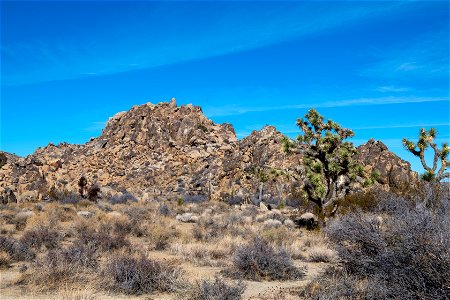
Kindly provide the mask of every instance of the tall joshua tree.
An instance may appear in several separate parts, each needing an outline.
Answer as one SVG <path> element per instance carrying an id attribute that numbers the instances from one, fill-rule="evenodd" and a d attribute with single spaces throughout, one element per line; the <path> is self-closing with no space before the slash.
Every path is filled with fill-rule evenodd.
<path id="1" fill-rule="evenodd" d="M 334 206 L 337 194 L 348 194 L 350 183 L 356 180 L 357 176 L 363 176 L 363 168 L 354 161 L 353 156 L 357 152 L 352 142 L 343 141 L 354 136 L 353 131 L 342 127 L 331 120 L 325 122 L 323 117 L 315 109 L 310 109 L 304 118 L 297 119 L 297 124 L 304 133 L 297 137 L 296 146 L 306 145 L 306 150 L 304 153 L 303 160 L 306 176 L 304 186 L 304 190 L 308 199 L 317 205 L 319 212 L 319 216 L 323 218 L 323 209 L 331 205 Z M 284 151 L 289 151 L 292 147 L 292 141 L 285 139 Z"/>
<path id="2" fill-rule="evenodd" d="M 445 171 L 447 167 L 449 167 L 448 157 L 449 153 L 449 148 L 447 143 L 443 143 L 442 149 L 438 149 L 438 147 L 434 141 L 438 132 L 433 128 L 427 131 L 423 127 L 419 133 L 419 141 L 415 143 L 404 138 L 402 142 L 406 150 L 410 152 L 414 155 L 420 158 L 422 165 L 425 170 L 424 174 L 420 175 L 422 179 L 429 182 L 438 182 L 446 178 L 450 178 L 450 173 Z M 434 151 L 433 164 L 431 168 L 425 160 L 425 151 L 430 147 Z M 441 164 L 438 170 L 438 163 L 439 159 Z"/>

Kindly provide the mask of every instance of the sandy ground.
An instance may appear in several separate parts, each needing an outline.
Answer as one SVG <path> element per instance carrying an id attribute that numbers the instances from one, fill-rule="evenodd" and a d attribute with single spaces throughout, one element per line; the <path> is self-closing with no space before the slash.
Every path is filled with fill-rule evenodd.
<path id="1" fill-rule="evenodd" d="M 80 300 L 89 299 L 102 299 L 106 300 L 113 299 L 141 299 L 164 300 L 175 299 L 173 295 L 165 294 L 144 295 L 137 297 L 117 294 L 111 295 L 95 292 L 88 288 L 71 293 L 66 291 L 49 295 L 27 294 L 15 283 L 20 280 L 21 274 L 18 270 L 18 266 L 14 266 L 13 268 L 0 271 L 0 300 L 10 300 L 24 299 L 29 300 L 76 299 Z M 327 264 L 321 263 L 309 263 L 295 260 L 295 264 L 299 267 L 306 267 L 306 276 L 300 280 L 292 281 L 264 281 L 258 282 L 245 280 L 246 289 L 243 295 L 243 299 L 254 300 L 299 299 L 294 295 L 309 282 L 323 271 Z M 218 267 L 203 267 L 195 266 L 189 263 L 182 263 L 181 266 L 186 272 L 187 277 L 193 281 L 205 278 L 211 279 L 222 270 Z M 157 259 L 173 259 L 177 257 L 163 252 L 154 251 L 150 253 L 150 256 Z"/>

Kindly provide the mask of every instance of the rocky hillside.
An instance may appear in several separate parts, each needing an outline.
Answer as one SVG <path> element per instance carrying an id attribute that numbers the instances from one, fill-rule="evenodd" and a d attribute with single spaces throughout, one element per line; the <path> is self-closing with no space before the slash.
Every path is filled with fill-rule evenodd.
<path id="1" fill-rule="evenodd" d="M 250 200 L 254 198 L 294 197 L 293 192 L 301 182 L 301 178 L 286 177 L 278 170 L 287 170 L 293 174 L 301 164 L 301 151 L 286 158 L 281 149 L 283 135 L 270 125 L 258 131 L 254 131 L 247 137 L 239 141 L 232 126 L 228 124 L 216 124 L 204 116 L 200 107 L 190 105 L 178 106 L 173 98 L 169 103 L 149 104 L 135 106 L 126 112 L 121 112 L 110 118 L 100 137 L 93 139 L 83 145 L 74 145 L 63 143 L 55 146 L 51 144 L 22 159 L 5 153 L 6 163 L 0 168 L 0 194 L 6 199 L 12 199 L 12 194 L 20 201 L 32 201 L 45 199 L 51 191 L 78 191 L 78 179 L 84 175 L 90 184 L 98 183 L 104 195 L 127 191 L 143 199 L 198 199 L 227 200 L 234 197 Z M 370 140 L 367 144 L 360 146 L 358 159 L 365 165 L 368 170 L 378 169 L 382 175 L 380 182 L 387 187 L 395 185 L 399 181 L 411 182 L 418 176 L 411 171 L 409 165 L 387 149 L 382 143 Z"/>

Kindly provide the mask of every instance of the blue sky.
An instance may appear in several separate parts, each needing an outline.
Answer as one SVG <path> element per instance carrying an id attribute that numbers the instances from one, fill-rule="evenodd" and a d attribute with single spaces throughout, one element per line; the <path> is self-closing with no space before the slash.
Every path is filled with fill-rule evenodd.
<path id="1" fill-rule="evenodd" d="M 449 141 L 449 2 L 392 1 L 242 2 L 216 2 L 48 1 L 1 1 L 1 130 L 0 149 L 20 155 L 29 155 L 38 147 L 60 142 L 83 143 L 100 134 L 107 119 L 119 111 L 127 110 L 136 104 L 164 102 L 176 97 L 179 104 L 193 103 L 202 107 L 206 115 L 218 123 L 227 122 L 233 124 L 239 139 L 267 124 L 274 125 L 285 134 L 295 137 L 299 132 L 294 122 L 311 107 L 317 108 L 320 113 L 355 131 L 354 143 L 358 145 L 372 137 L 382 141 L 394 152 L 412 163 L 413 169 L 421 171 L 420 163 L 400 147 L 402 137 L 415 138 L 420 127 L 435 127 L 439 133 L 439 142 Z"/>

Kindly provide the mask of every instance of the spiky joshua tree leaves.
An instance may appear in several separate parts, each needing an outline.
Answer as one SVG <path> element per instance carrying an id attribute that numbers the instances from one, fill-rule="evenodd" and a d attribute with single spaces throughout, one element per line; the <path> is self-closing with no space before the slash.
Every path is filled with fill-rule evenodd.
<path id="1" fill-rule="evenodd" d="M 306 177 L 304 185 L 304 190 L 308 199 L 317 205 L 319 212 L 319 216 L 323 217 L 324 208 L 334 204 L 337 199 L 337 194 L 347 194 L 351 183 L 357 179 L 357 176 L 363 176 L 364 171 L 362 166 L 357 164 L 353 158 L 356 153 L 356 149 L 352 143 L 345 140 L 354 136 L 353 131 L 342 127 L 331 120 L 325 122 L 323 117 L 315 109 L 310 109 L 303 119 L 301 118 L 297 120 L 297 124 L 304 133 L 297 137 L 297 147 L 302 144 L 307 146 L 303 157 L 303 161 Z M 283 146 L 289 151 L 292 147 L 292 144 Z M 285 143 L 292 143 L 292 141 L 285 141 Z"/>
<path id="2" fill-rule="evenodd" d="M 440 150 L 434 141 L 438 132 L 433 128 L 427 131 L 423 127 L 419 133 L 419 139 L 417 143 L 412 142 L 405 138 L 404 138 L 402 142 L 406 150 L 410 152 L 414 155 L 420 158 L 423 168 L 424 166 L 425 172 L 421 176 L 422 179 L 429 182 L 438 182 L 446 178 L 450 178 L 450 173 L 445 171 L 449 166 L 448 158 L 449 152 L 449 147 L 447 143 L 443 143 L 442 148 Z M 430 148 L 434 151 L 433 164 L 431 168 L 428 164 L 425 159 L 425 151 Z M 441 165 L 438 170 L 438 164 L 439 160 Z"/>

